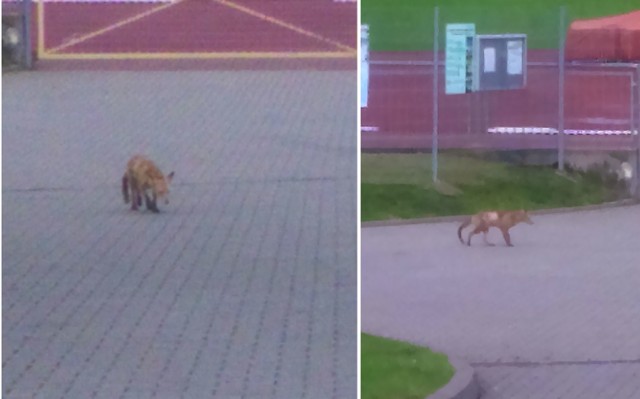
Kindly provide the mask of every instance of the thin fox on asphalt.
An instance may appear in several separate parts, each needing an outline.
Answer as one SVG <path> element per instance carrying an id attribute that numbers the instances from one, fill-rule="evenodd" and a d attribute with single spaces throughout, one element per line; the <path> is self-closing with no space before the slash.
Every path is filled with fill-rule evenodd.
<path id="1" fill-rule="evenodd" d="M 506 211 L 495 210 L 497 211 L 488 211 L 480 212 L 468 218 L 462 223 L 458 229 L 458 236 L 461 243 L 466 244 L 462 236 L 462 232 L 465 227 L 471 225 L 475 228 L 469 234 L 466 243 L 467 247 L 471 245 L 471 238 L 476 234 L 483 232 L 483 240 L 486 245 L 492 246 L 496 245 L 488 241 L 487 234 L 490 227 L 496 227 L 500 229 L 507 245 L 511 247 L 513 245 L 510 238 L 509 229 L 520 223 L 534 224 L 529 216 L 528 211 L 524 210 Z"/>

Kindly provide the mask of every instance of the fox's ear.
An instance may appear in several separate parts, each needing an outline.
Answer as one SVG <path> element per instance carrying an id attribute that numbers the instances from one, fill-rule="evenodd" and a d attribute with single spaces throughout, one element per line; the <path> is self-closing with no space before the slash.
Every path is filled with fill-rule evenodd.
<path id="1" fill-rule="evenodd" d="M 168 182 L 169 182 L 173 179 L 174 175 L 174 172 L 173 171 L 169 173 L 166 177 Z"/>

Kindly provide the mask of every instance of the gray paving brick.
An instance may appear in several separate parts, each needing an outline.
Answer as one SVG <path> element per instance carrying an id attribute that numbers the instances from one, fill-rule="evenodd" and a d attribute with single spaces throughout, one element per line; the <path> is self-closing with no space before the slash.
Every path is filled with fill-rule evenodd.
<path id="1" fill-rule="evenodd" d="M 580 364 L 576 365 L 529 367 L 522 368 L 506 367 L 477 368 L 481 385 L 484 390 L 482 398 L 530 398 L 534 399 L 543 398 L 633 398 L 637 397 L 638 387 L 637 378 L 640 372 L 640 365 L 600 364 Z"/>
<path id="2" fill-rule="evenodd" d="M 3 288 L 3 398 L 57 398 L 343 398 L 356 396 L 356 113 L 355 74 L 351 72 L 206 72 L 95 72 L 10 74 L 3 78 Z M 170 203 L 159 215 L 130 212 L 121 200 L 119 182 L 127 159 L 135 151 L 153 156 L 165 172 L 176 170 Z"/>

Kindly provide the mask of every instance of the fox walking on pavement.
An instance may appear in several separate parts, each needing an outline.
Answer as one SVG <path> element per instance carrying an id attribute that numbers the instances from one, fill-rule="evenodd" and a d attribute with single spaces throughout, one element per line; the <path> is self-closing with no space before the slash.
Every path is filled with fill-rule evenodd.
<path id="1" fill-rule="evenodd" d="M 168 187 L 174 175 L 174 171 L 165 176 L 155 164 L 149 159 L 141 155 L 135 155 L 128 161 L 126 170 L 122 179 L 122 191 L 124 202 L 127 203 L 131 202 L 131 210 L 137 210 L 139 206 L 142 206 L 142 197 L 144 196 L 146 208 L 154 213 L 158 213 L 157 200 L 162 200 L 165 204 L 169 203 L 168 195 L 170 191 Z"/>
<path id="2" fill-rule="evenodd" d="M 487 234 L 490 227 L 496 227 L 500 229 L 503 235 L 505 241 L 508 246 L 513 246 L 509 234 L 509 229 L 520 223 L 534 224 L 526 210 L 517 210 L 515 211 L 486 211 L 475 214 L 464 221 L 458 229 L 458 236 L 461 243 L 466 244 L 462 236 L 462 232 L 465 227 L 471 225 L 475 228 L 469 234 L 466 243 L 469 247 L 471 244 L 471 239 L 474 235 L 482 232 L 484 243 L 490 246 L 495 245 L 488 241 Z"/>

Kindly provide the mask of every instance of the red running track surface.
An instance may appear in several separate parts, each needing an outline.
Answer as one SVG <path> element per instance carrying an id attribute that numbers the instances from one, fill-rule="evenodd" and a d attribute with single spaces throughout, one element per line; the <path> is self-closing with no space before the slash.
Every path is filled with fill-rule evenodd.
<path id="1" fill-rule="evenodd" d="M 504 149 L 557 148 L 558 139 L 556 135 L 526 134 L 492 134 L 483 129 L 496 126 L 558 128 L 558 68 L 551 63 L 557 62 L 557 51 L 534 51 L 529 54 L 529 61 L 539 65 L 529 66 L 527 87 L 519 90 L 489 92 L 481 94 L 445 95 L 444 90 L 444 71 L 441 67 L 439 94 L 439 145 L 443 148 L 499 148 Z M 429 53 L 372 53 L 371 58 L 368 108 L 362 108 L 362 150 L 402 149 L 407 151 L 432 148 L 433 114 L 433 80 L 432 67 L 427 65 L 375 64 L 375 61 L 432 61 Z M 632 121 L 631 112 L 631 86 L 633 69 L 594 67 L 568 67 L 565 78 L 565 129 L 630 130 Z M 566 136 L 567 149 L 631 149 L 637 146 L 634 135 L 620 136 Z"/>

